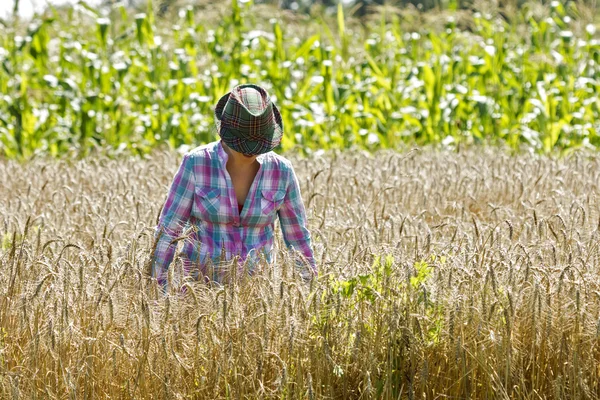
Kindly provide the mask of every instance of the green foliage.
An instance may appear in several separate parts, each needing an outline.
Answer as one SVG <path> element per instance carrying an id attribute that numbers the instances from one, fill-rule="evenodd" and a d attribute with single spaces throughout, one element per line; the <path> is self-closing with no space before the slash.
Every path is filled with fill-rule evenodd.
<path id="1" fill-rule="evenodd" d="M 593 25 L 581 28 L 581 15 L 574 2 L 553 2 L 545 18 L 524 6 L 509 23 L 493 14 L 475 13 L 469 19 L 469 30 L 461 30 L 453 17 L 439 17 L 438 26 L 422 25 L 417 32 L 395 14 L 382 14 L 380 20 L 359 27 L 346 17 L 340 4 L 333 22 L 324 17 L 303 23 L 300 35 L 282 20 L 272 19 L 270 28 L 255 17 L 253 1 L 233 1 L 222 19 L 209 19 L 191 5 L 180 12 L 178 21 L 155 21 L 151 0 L 145 13 L 130 15 L 121 2 L 116 4 L 108 17 L 83 3 L 65 14 L 34 20 L 23 35 L 16 34 L 20 27 L 9 27 L 0 33 L 0 150 L 0 156 L 29 158 L 37 153 L 85 155 L 97 148 L 145 154 L 159 145 L 192 146 L 215 140 L 213 109 L 217 99 L 237 83 L 256 82 L 269 88 L 282 112 L 285 134 L 280 151 L 297 147 L 306 152 L 334 148 L 395 148 L 404 144 L 506 143 L 516 150 L 526 146 L 539 152 L 564 151 L 580 146 L 598 147 L 600 48 Z M 449 8 L 460 7 L 456 2 L 442 2 Z"/>
<path id="2" fill-rule="evenodd" d="M 416 275 L 410 278 L 410 282 L 413 288 L 416 289 L 420 288 L 421 285 L 425 283 L 432 273 L 432 267 L 430 267 L 426 261 L 420 261 L 416 262 L 414 266 L 416 271 Z"/>
<path id="3" fill-rule="evenodd" d="M 6 233 L 2 235 L 2 239 L 0 244 L 0 248 L 4 251 L 8 250 L 11 246 L 12 242 L 12 236 L 13 235 Z"/>
<path id="4" fill-rule="evenodd" d="M 333 281 L 331 285 L 333 292 L 339 294 L 345 298 L 351 298 L 356 290 L 358 302 L 368 300 L 372 302 L 380 298 L 384 288 L 385 280 L 391 276 L 394 259 L 392 255 L 387 255 L 383 263 L 380 256 L 376 256 L 371 268 L 371 272 L 366 274 L 360 274 L 349 279 Z"/>

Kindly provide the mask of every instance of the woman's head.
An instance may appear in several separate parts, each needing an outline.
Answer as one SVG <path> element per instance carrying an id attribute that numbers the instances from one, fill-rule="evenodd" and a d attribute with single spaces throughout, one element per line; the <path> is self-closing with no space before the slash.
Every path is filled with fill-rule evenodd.
<path id="1" fill-rule="evenodd" d="M 219 100 L 215 109 L 215 119 L 218 132 L 222 140 L 229 148 L 246 155 L 259 155 L 273 150 L 281 141 L 283 133 L 283 123 L 278 109 L 272 102 L 266 91 L 258 85 L 246 84 L 237 86 Z"/>

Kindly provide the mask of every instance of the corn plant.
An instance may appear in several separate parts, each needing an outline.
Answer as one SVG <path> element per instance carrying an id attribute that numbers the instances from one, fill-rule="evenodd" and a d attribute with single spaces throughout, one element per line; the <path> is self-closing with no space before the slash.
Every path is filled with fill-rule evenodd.
<path id="1" fill-rule="evenodd" d="M 578 147 L 595 148 L 600 142 L 597 123 L 599 115 L 598 83 L 600 47 L 594 24 L 573 2 L 523 6 L 506 20 L 498 11 L 433 15 L 434 22 L 413 26 L 401 11 L 383 8 L 364 25 L 346 15 L 340 4 L 334 17 L 319 15 L 295 25 L 273 8 L 233 0 L 224 6 L 188 6 L 159 19 L 150 0 L 144 13 L 132 14 L 122 3 L 96 10 L 81 2 L 73 8 L 57 10 L 34 19 L 29 25 L 9 24 L 0 34 L 0 155 L 25 158 L 41 153 L 82 155 L 94 151 L 147 153 L 156 146 L 191 146 L 215 140 L 213 108 L 217 100 L 237 83 L 254 82 L 265 86 L 281 108 L 286 135 L 279 150 L 302 149 L 305 153 L 332 148 L 397 148 L 407 144 L 438 144 L 507 143 L 512 149 L 530 148 L 538 152 L 565 151 Z"/>

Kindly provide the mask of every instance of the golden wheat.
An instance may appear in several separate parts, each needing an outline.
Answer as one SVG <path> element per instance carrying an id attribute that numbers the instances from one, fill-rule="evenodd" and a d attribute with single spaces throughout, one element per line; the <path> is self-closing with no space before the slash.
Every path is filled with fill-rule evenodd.
<path id="1" fill-rule="evenodd" d="M 351 398 L 592 399 L 600 397 L 600 156 L 579 151 L 561 159 L 527 155 L 510 156 L 497 149 L 477 149 L 455 152 L 422 149 L 403 153 L 333 153 L 293 159 L 307 208 L 321 278 L 307 286 L 300 281 L 285 254 L 279 254 L 275 266 L 265 266 L 253 277 L 236 276 L 224 287 L 212 287 L 183 279 L 181 262 L 173 262 L 172 274 L 176 287 L 164 298 L 146 275 L 156 218 L 181 156 L 160 151 L 145 159 L 90 158 L 83 161 L 34 160 L 24 165 L 9 160 L 0 163 L 0 399 L 117 398 L 287 398 L 292 399 Z"/>

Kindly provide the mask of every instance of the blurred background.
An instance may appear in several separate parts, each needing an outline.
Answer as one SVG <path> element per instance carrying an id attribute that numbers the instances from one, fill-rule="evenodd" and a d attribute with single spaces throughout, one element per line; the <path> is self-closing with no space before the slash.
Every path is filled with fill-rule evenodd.
<path id="1" fill-rule="evenodd" d="M 41 13 L 50 4 L 54 6 L 67 6 L 75 4 L 79 0 L 21 0 L 16 4 L 15 0 L 2 0 L 0 3 L 0 18 L 6 19 L 12 16 L 14 12 L 17 11 L 18 15 L 23 18 L 28 18 L 32 17 L 34 13 Z M 87 2 L 91 5 L 99 5 L 103 0 L 90 0 Z M 15 5 L 17 5 L 17 9 L 15 10 Z"/>
<path id="2" fill-rule="evenodd" d="M 206 1 L 168 0 L 18 1 L 3 1 L 0 22 L 0 157 L 29 158 L 38 154 L 85 156 L 91 152 L 146 154 L 160 146 L 183 150 L 215 139 L 213 109 L 215 101 L 237 83 L 256 82 L 269 89 L 282 113 L 286 133 L 279 150 L 308 153 L 330 149 L 395 149 L 416 145 L 455 147 L 486 143 L 539 153 L 568 152 L 581 147 L 596 149 L 600 146 L 600 38 L 598 34 L 598 5 L 596 0 L 551 1 L 543 0 L 362 0 L 336 2 L 332 0 L 248 0 Z"/>
<path id="3" fill-rule="evenodd" d="M 355 14 L 362 15 L 368 12 L 370 6 L 376 6 L 387 5 L 401 7 L 411 6 L 423 11 L 435 9 L 441 10 L 448 9 L 463 9 L 470 10 L 479 9 L 486 3 L 502 8 L 519 8 L 526 4 L 537 3 L 549 6 L 553 0 L 535 2 L 528 0 L 338 0 L 258 0 L 254 3 L 270 4 L 285 9 L 308 13 L 313 6 L 320 5 L 329 8 L 335 8 L 340 2 L 346 6 L 353 6 Z M 76 4 L 80 0 L 3 0 L 0 4 L 0 18 L 6 18 L 14 13 L 16 3 L 18 3 L 18 14 L 22 17 L 31 17 L 35 12 L 40 13 L 49 5 L 58 7 Z M 186 5 L 210 4 L 210 1 L 198 0 L 158 0 L 154 2 L 164 11 Z M 88 0 L 85 2 L 91 6 L 112 5 L 118 2 L 125 4 L 129 7 L 141 9 L 147 4 L 146 0 Z M 598 4 L 598 0 L 581 0 L 576 2 L 595 10 Z M 569 3 L 563 0 L 559 3 Z"/>

